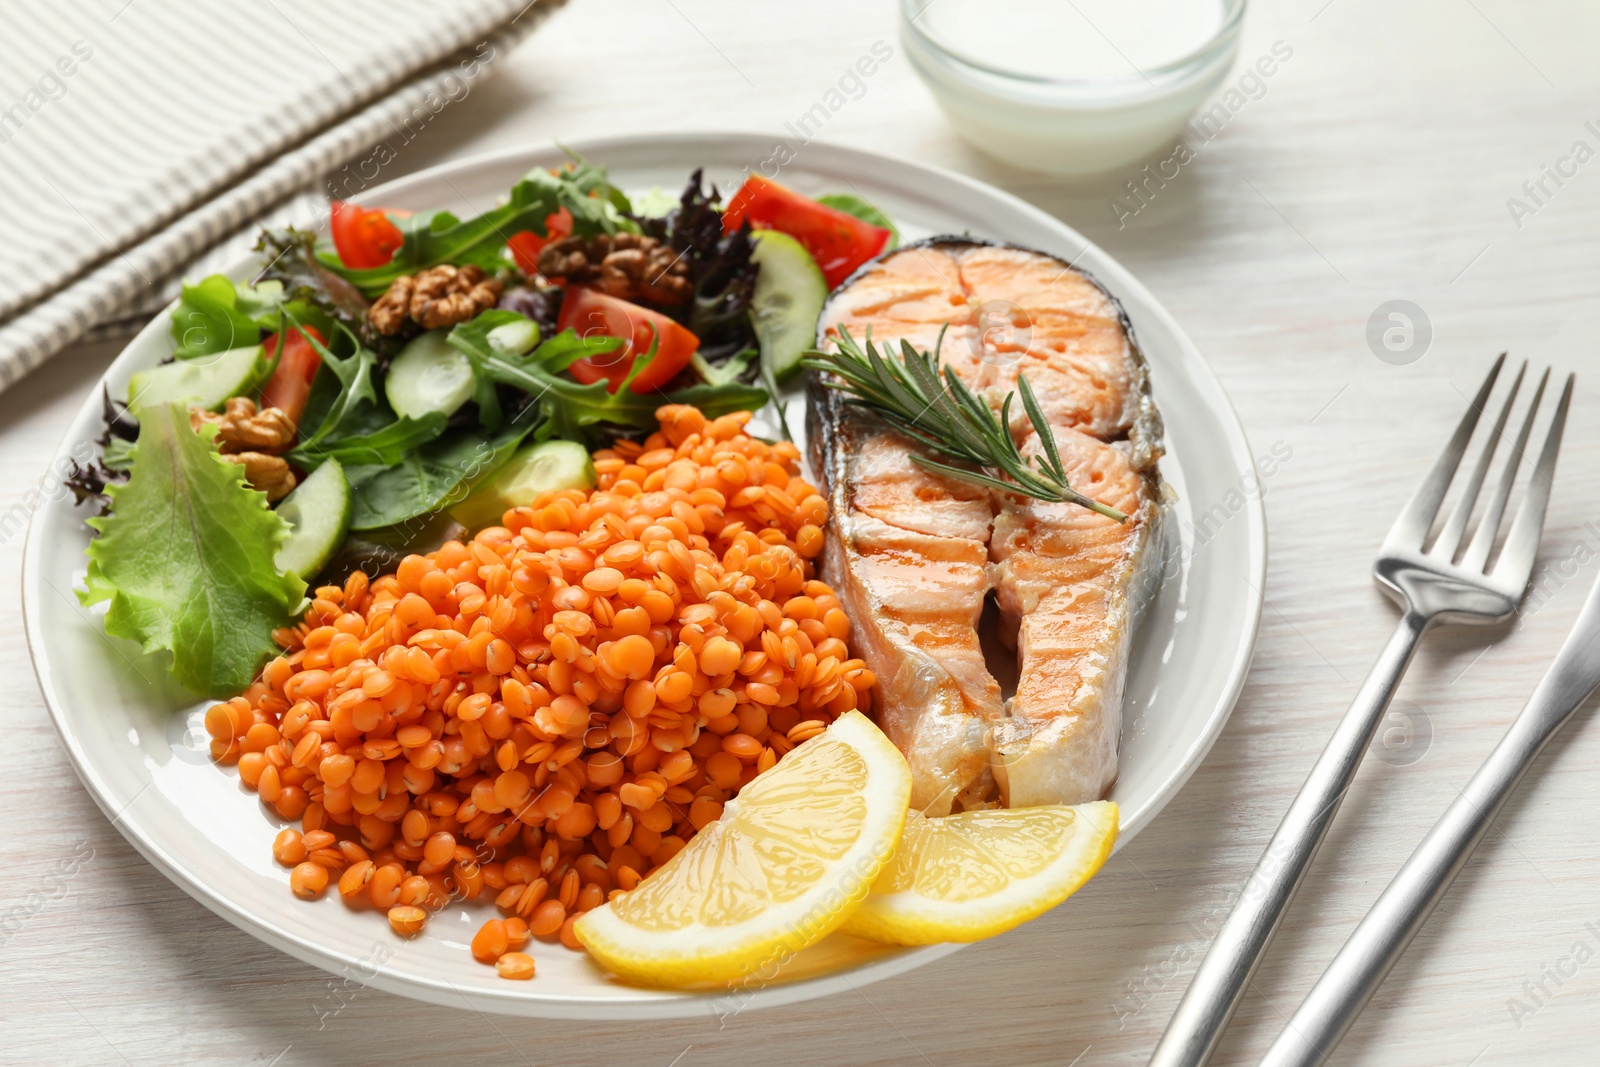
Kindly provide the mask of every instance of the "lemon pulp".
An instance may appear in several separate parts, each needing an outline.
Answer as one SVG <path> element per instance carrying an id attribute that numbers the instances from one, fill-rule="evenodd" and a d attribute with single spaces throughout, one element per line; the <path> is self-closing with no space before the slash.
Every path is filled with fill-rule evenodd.
<path id="1" fill-rule="evenodd" d="M 658 985 L 729 983 L 755 973 L 767 979 L 789 956 L 835 929 L 866 894 L 893 855 L 905 822 L 911 781 L 904 757 L 864 715 L 851 711 L 752 781 L 727 805 L 721 818 L 700 831 L 681 852 L 632 891 L 586 914 L 574 927 L 578 938 L 602 966 L 629 980 Z"/>
<path id="2" fill-rule="evenodd" d="M 1094 875 L 1108 856 L 1117 836 L 1119 811 L 1115 803 L 1103 801 L 1074 806 L 1057 805 L 1005 810 L 981 810 L 934 818 L 911 812 L 897 853 L 873 886 L 871 893 L 843 924 L 844 932 L 879 941 L 910 944 L 979 940 L 1008 930 L 1058 905 Z"/>

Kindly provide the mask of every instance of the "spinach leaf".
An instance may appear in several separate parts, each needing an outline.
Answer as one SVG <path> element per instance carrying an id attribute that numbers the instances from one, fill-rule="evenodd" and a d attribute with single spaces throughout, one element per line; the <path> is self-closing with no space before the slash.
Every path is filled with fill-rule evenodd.
<path id="1" fill-rule="evenodd" d="M 475 430 L 456 430 L 403 454 L 396 465 L 355 467 L 346 469 L 354 490 L 352 530 L 367 530 L 395 525 L 447 508 L 465 497 L 472 485 L 504 464 L 532 428 L 531 422 L 515 423 L 487 436 Z"/>
<path id="2" fill-rule="evenodd" d="M 818 202 L 855 217 L 870 224 L 890 230 L 890 236 L 882 251 L 886 252 L 899 246 L 900 240 L 899 231 L 888 217 L 864 198 L 851 194 L 827 194 L 816 198 Z"/>
<path id="3" fill-rule="evenodd" d="M 323 580 L 336 582 L 341 581 L 358 569 L 374 574 L 393 572 L 406 555 L 431 553 L 453 538 L 465 540 L 470 532 L 447 513 L 439 512 L 393 526 L 350 533 L 322 574 Z"/>
<path id="4" fill-rule="evenodd" d="M 287 453 L 286 458 L 296 466 L 308 471 L 313 470 L 329 458 L 337 459 L 344 466 L 372 465 L 390 467 L 401 463 L 406 452 L 432 441 L 444 432 L 448 419 L 443 413 L 431 412 L 420 418 L 402 417 L 367 433 L 346 434 L 315 446 L 304 444 Z"/>

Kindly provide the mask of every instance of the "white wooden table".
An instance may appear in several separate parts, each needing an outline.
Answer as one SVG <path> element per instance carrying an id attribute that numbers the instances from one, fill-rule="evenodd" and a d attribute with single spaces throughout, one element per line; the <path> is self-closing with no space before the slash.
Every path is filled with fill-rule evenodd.
<path id="1" fill-rule="evenodd" d="M 1390 628 L 1395 613 L 1368 576 L 1372 552 L 1493 355 L 1500 350 L 1582 372 L 1546 535 L 1541 599 L 1498 643 L 1462 630 L 1431 637 L 1401 692 L 1432 737 L 1386 762 L 1369 759 L 1218 1060 L 1253 1064 L 1349 930 L 1492 745 L 1545 668 L 1600 567 L 1600 255 L 1600 161 L 1564 162 L 1579 142 L 1600 151 L 1599 8 L 1582 0 L 1276 0 L 1252 5 L 1240 59 L 1249 64 L 1282 40 L 1293 52 L 1173 178 L 1111 208 L 1133 173 L 1075 188 L 993 163 L 955 138 L 899 52 L 891 0 L 753 5 L 707 0 L 572 0 L 486 84 L 446 112 L 386 170 L 387 177 L 468 153 L 549 138 L 654 130 L 735 128 L 779 133 L 879 39 L 895 54 L 826 125 L 822 137 L 959 169 L 1018 193 L 1076 225 L 1138 273 L 1188 329 L 1228 387 L 1258 453 L 1288 455 L 1266 486 L 1272 550 L 1267 609 L 1251 679 L 1224 735 L 1180 797 L 1067 906 L 1017 931 L 895 980 L 796 1007 L 669 1024 L 570 1024 L 481 1017 L 362 990 L 346 995 L 324 974 L 251 939 L 194 903 L 134 853 L 79 786 L 42 706 L 14 614 L 0 649 L 0 716 L 7 771 L 0 779 L 0 915 L 14 919 L 0 948 L 0 1061 L 8 1064 L 363 1063 L 786 1064 L 1143 1064 L 1216 925 Z M 1338 1051 L 1337 1064 L 1593 1064 L 1600 990 L 1600 840 L 1594 818 L 1600 746 L 1589 708 L 1548 751 L 1454 889 Z M 24 509 L 68 418 L 114 353 L 106 346 L 70 351 L 0 398 L 0 516 Z M 1432 322 L 1432 347 L 1410 366 L 1381 363 L 1364 340 L 1368 315 L 1389 299 L 1413 300 Z M 21 537 L 5 519 L 0 596 L 16 606 Z"/>

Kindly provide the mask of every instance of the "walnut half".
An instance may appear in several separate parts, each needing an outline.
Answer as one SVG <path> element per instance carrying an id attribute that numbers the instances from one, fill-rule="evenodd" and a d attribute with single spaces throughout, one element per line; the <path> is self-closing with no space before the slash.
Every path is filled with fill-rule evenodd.
<path id="1" fill-rule="evenodd" d="M 460 268 L 444 263 L 413 275 L 400 275 L 369 309 L 369 321 L 375 330 L 386 336 L 399 333 L 410 320 L 427 329 L 442 328 L 470 320 L 478 314 L 495 306 L 504 287 L 499 279 L 487 278 L 481 268 L 471 264 Z"/>
<path id="2" fill-rule="evenodd" d="M 225 459 L 243 466 L 247 480 L 253 488 L 266 494 L 269 501 L 275 502 L 283 498 L 296 486 L 297 478 L 284 457 L 251 451 L 223 455 Z"/>
<path id="3" fill-rule="evenodd" d="M 389 287 L 369 308 L 368 321 L 380 335 L 391 336 L 400 332 L 409 320 L 409 310 L 414 281 L 411 275 L 400 275 Z"/>
<path id="4" fill-rule="evenodd" d="M 559 239 L 544 246 L 538 260 L 539 272 L 550 278 L 563 278 L 572 283 L 591 283 L 613 297 L 662 306 L 678 306 L 693 297 L 693 284 L 689 277 L 689 263 L 656 238 L 624 232 L 613 235 L 600 234 L 589 238 L 574 236 Z"/>
<path id="5" fill-rule="evenodd" d="M 296 438 L 296 428 L 283 411 L 273 407 L 258 410 L 254 401 L 244 396 L 227 399 L 222 415 L 196 407 L 189 410 L 191 426 L 197 433 L 207 423 L 218 425 L 216 443 L 223 458 L 244 467 L 247 480 L 254 489 L 266 493 L 269 501 L 276 502 L 288 494 L 297 484 L 296 476 L 286 460 L 279 454 L 291 448 Z"/>
<path id="6" fill-rule="evenodd" d="M 296 427 L 284 412 L 274 406 L 258 410 L 254 401 L 246 397 L 232 397 L 226 401 L 223 413 L 219 415 L 196 408 L 190 408 L 191 425 L 197 432 L 205 423 L 214 423 L 219 427 L 216 439 L 220 452 L 226 455 L 252 451 L 272 455 L 280 454 L 293 446 L 296 436 Z"/>

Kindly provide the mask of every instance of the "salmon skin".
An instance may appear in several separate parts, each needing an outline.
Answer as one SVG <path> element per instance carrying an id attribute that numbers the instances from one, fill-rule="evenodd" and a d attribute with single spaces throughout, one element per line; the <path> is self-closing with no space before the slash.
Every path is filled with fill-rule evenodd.
<path id="1" fill-rule="evenodd" d="M 1103 798 L 1116 781 L 1124 686 L 1138 612 L 1159 569 L 1161 425 L 1131 325 L 1117 301 L 1090 276 L 1054 256 L 1014 246 L 945 236 L 901 247 L 863 266 L 831 295 L 818 324 L 818 346 L 828 347 L 845 328 L 857 339 L 940 350 L 940 361 L 996 407 L 1024 373 L 1038 397 L 1074 490 L 1129 515 L 1122 524 L 1079 506 L 1044 502 L 938 476 L 911 461 L 923 448 L 811 374 L 807 420 L 811 458 L 832 504 L 823 568 L 851 619 L 854 646 L 877 678 L 873 704 L 879 723 L 908 759 L 913 773 L 912 805 L 931 815 L 982 807 L 1077 803 Z M 985 656 L 979 621 L 991 596 L 998 609 L 999 637 L 1019 657 L 1015 693 L 1006 697 Z M 1026 414 L 1014 402 L 1011 429 L 1025 455 L 1039 448 Z"/>

